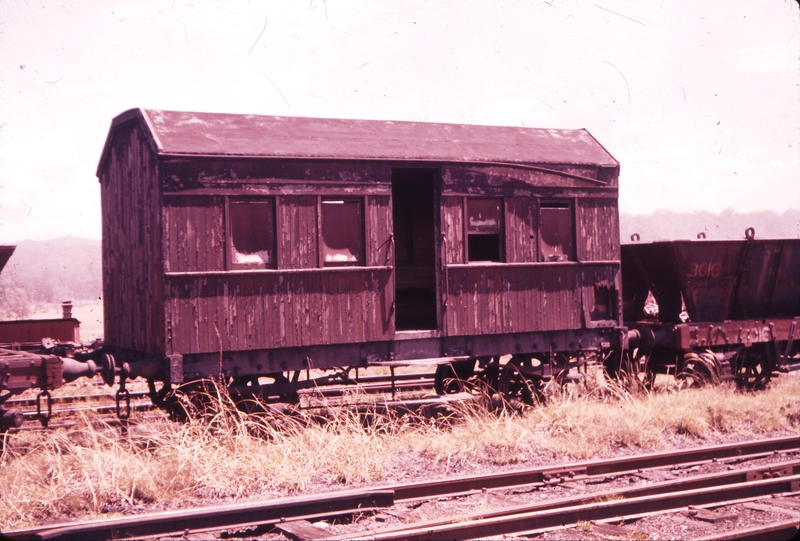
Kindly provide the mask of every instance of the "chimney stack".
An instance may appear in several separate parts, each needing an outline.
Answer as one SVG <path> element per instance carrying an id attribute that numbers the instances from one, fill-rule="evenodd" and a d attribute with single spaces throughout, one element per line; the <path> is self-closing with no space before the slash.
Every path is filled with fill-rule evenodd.
<path id="1" fill-rule="evenodd" d="M 62 319 L 71 319 L 72 317 L 72 301 L 66 301 L 62 302 Z"/>

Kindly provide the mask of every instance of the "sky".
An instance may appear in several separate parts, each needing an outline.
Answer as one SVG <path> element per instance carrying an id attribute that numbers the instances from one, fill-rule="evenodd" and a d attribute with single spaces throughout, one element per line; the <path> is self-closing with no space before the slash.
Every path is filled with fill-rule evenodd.
<path id="1" fill-rule="evenodd" d="M 620 212 L 645 215 L 656 210 L 735 212 L 800 209 L 800 9 L 796 0 L 753 0 L 648 2 L 621 0 L 556 0 L 542 1 L 482 0 L 292 1 L 68 0 L 46 1 L 0 0 L 0 243 L 71 236 L 101 238 L 101 213 L 96 168 L 112 117 L 131 108 L 342 118 L 399 120 L 551 128 L 586 128 L 620 163 Z"/>

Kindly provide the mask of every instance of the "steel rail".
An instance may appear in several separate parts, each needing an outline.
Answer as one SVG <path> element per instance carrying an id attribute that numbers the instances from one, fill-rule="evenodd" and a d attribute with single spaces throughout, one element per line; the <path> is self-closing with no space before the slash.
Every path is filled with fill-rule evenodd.
<path id="1" fill-rule="evenodd" d="M 392 413 L 406 414 L 419 411 L 425 408 L 447 407 L 456 404 L 462 404 L 476 401 L 478 397 L 472 393 L 462 392 L 453 394 L 430 396 L 432 397 L 418 397 L 398 398 L 391 400 L 379 400 L 321 404 L 302 405 L 294 411 L 322 417 L 329 415 L 334 411 L 347 410 L 354 414 L 367 415 L 384 415 Z"/>
<path id="2" fill-rule="evenodd" d="M 640 486 L 596 492 L 501 508 L 493 510 L 419 522 L 413 524 L 359 533 L 358 537 L 365 537 L 395 535 L 401 540 L 409 530 L 445 528 L 449 525 L 483 519 L 497 518 L 588 505 L 598 501 L 625 500 L 682 491 L 695 491 L 708 488 L 728 486 L 751 482 L 757 480 L 800 475 L 800 459 L 767 466 L 693 476 L 689 478 L 664 481 Z M 353 535 L 331 537 L 330 540 L 347 539 Z"/>
<path id="3" fill-rule="evenodd" d="M 777 451 L 800 450 L 800 436 L 786 437 L 735 443 L 684 450 L 574 463 L 560 466 L 549 466 L 515 471 L 473 475 L 463 477 L 385 486 L 381 489 L 394 490 L 396 500 L 401 501 L 449 496 L 484 490 L 536 484 L 553 483 L 578 476 L 591 476 L 617 474 L 661 467 L 701 463 L 711 461 L 755 455 L 770 454 Z"/>
<path id="4" fill-rule="evenodd" d="M 414 525 L 401 531 L 374 532 L 349 534 L 349 539 L 368 539 L 372 541 L 427 541 L 482 538 L 513 533 L 540 531 L 576 524 L 582 521 L 598 521 L 649 513 L 661 513 L 683 509 L 690 505 L 699 506 L 725 501 L 757 499 L 775 494 L 796 492 L 800 486 L 800 474 L 782 477 L 688 490 L 635 497 L 627 499 L 610 501 L 594 501 L 588 504 L 486 518 L 468 519 L 444 525 L 414 528 Z"/>
<path id="5" fill-rule="evenodd" d="M 144 414 L 128 419 L 120 419 L 116 417 L 110 418 L 106 417 L 89 420 L 84 424 L 82 422 L 81 426 L 91 426 L 97 428 L 112 428 L 122 427 L 126 429 L 137 425 L 146 420 L 167 419 L 165 414 L 148 415 Z M 50 431 L 58 429 L 64 429 L 75 428 L 78 424 L 65 422 L 57 423 L 51 422 L 45 427 L 39 425 L 15 428 L 10 428 L 7 433 L 8 435 L 18 434 L 21 432 L 39 432 Z"/>
<path id="6" fill-rule="evenodd" d="M 410 373 L 395 373 L 394 376 L 383 374 L 385 375 L 364 375 L 356 377 L 352 377 L 351 381 L 356 384 L 381 383 L 388 383 L 393 379 L 398 382 L 400 381 L 415 380 L 431 380 L 435 379 L 435 373 L 431 372 L 414 372 Z"/>
<path id="7" fill-rule="evenodd" d="M 231 505 L 227 505 L 157 513 L 128 517 L 52 525 L 24 530 L 11 531 L 0 534 L 0 538 L 12 541 L 63 541 L 67 540 L 102 541 L 110 539 L 135 538 L 175 534 L 182 534 L 186 531 L 217 529 L 246 524 L 254 524 L 298 517 L 319 517 L 360 512 L 390 507 L 394 504 L 393 493 L 389 491 L 350 491 Z"/>
<path id="8" fill-rule="evenodd" d="M 434 399 L 410 399 L 390 401 L 367 402 L 356 404 L 346 404 L 335 407 L 351 407 L 356 406 L 375 407 L 377 411 L 400 408 L 404 405 L 411 407 L 418 407 L 422 405 L 431 405 L 451 403 L 457 400 L 449 400 L 438 397 Z M 64 417 L 91 412 L 106 415 L 116 413 L 116 405 L 98 405 L 74 408 L 53 409 L 52 417 Z M 361 386 L 348 388 L 355 397 L 360 393 L 370 393 L 389 392 L 391 388 L 388 384 L 370 383 L 368 387 Z M 421 387 L 426 388 L 433 385 L 431 381 L 429 386 L 422 382 L 407 381 L 397 384 L 397 390 L 415 390 Z M 158 408 L 153 403 L 131 404 L 131 411 L 150 411 Z M 342 396 L 348 393 L 347 389 L 334 389 L 332 393 L 328 393 L 328 389 L 322 388 L 316 391 L 326 397 L 331 396 Z M 23 411 L 23 415 L 27 421 L 38 420 L 39 414 L 35 411 Z M 322 406 L 312 406 L 300 406 L 299 411 L 315 409 L 322 407 L 332 407 L 332 405 Z M 460 395 L 458 398 L 463 399 Z"/>
<path id="9" fill-rule="evenodd" d="M 326 398 L 349 395 L 387 393 L 391 392 L 393 385 L 396 391 L 404 391 L 421 390 L 433 387 L 434 379 L 427 374 L 403 374 L 396 377 L 397 381 L 392 385 L 389 376 L 369 376 L 365 378 L 355 379 L 351 385 L 347 383 L 308 389 L 302 389 L 298 391 L 299 395 L 312 399 L 318 397 Z M 61 417 L 74 415 L 84 412 L 93 412 L 101 414 L 110 414 L 116 412 L 116 405 L 99 404 L 80 408 L 62 408 L 52 410 L 52 417 Z M 83 403 L 93 401 L 115 401 L 115 395 L 97 394 L 89 395 L 57 396 L 52 398 L 53 404 L 66 403 Z M 35 407 L 36 399 L 15 399 L 5 402 L 4 406 L 8 408 Z M 157 408 L 152 402 L 131 405 L 131 411 L 148 411 Z M 22 413 L 26 421 L 36 421 L 40 416 L 38 412 L 26 409 Z M 148 391 L 137 391 L 129 393 L 132 400 L 148 399 L 150 395 Z M 306 406 L 299 409 L 313 409 L 318 406 Z M 21 429 L 11 428 L 12 432 L 19 432 Z"/>
<path id="10" fill-rule="evenodd" d="M 325 384 L 315 388 L 301 389 L 297 391 L 300 395 L 320 393 L 335 396 L 349 392 L 378 392 L 391 389 L 391 376 L 362 376 L 358 378 L 352 378 L 352 382 L 341 382 Z M 418 387 L 423 388 L 432 387 L 434 382 L 434 373 L 412 373 L 410 374 L 398 374 L 394 376 L 396 388 L 399 390 Z M 97 401 L 115 401 L 115 394 L 90 394 L 88 395 L 57 395 L 52 397 L 52 404 Z M 3 405 L 6 409 L 17 408 L 28 408 L 36 406 L 36 398 L 17 398 L 7 400 Z M 145 399 L 150 397 L 149 391 L 129 391 L 131 400 Z"/>
<path id="11" fill-rule="evenodd" d="M 95 394 L 93 395 L 76 395 L 54 396 L 52 398 L 53 404 L 80 402 L 86 402 L 94 400 L 115 401 L 115 395 L 111 394 Z M 12 399 L 7 401 L 3 404 L 6 409 L 15 408 L 32 407 L 36 407 L 36 399 Z M 131 391 L 130 396 L 131 400 L 149 398 L 149 393 L 146 391 Z"/>
<path id="12" fill-rule="evenodd" d="M 54 409 L 52 412 L 52 417 L 64 417 L 77 415 L 83 413 L 96 413 L 102 415 L 107 415 L 116 413 L 116 405 L 97 405 L 78 408 L 64 409 Z M 131 405 L 131 411 L 151 411 L 157 407 L 150 403 L 145 404 L 135 404 Z M 40 415 L 34 411 L 25 411 L 23 414 L 26 420 L 36 420 Z"/>
<path id="13" fill-rule="evenodd" d="M 391 382 L 377 382 L 361 383 L 357 382 L 352 384 L 338 384 L 335 386 L 323 386 L 316 388 L 299 390 L 298 394 L 305 397 L 312 398 L 316 395 L 326 397 L 342 396 L 352 394 L 366 394 L 391 393 L 393 386 Z M 417 378 L 412 380 L 398 381 L 394 384 L 395 391 L 421 390 L 434 387 L 434 378 L 427 379 Z"/>
<path id="14" fill-rule="evenodd" d="M 401 399 L 392 401 L 364 402 L 341 404 L 311 404 L 298 407 L 296 411 L 305 413 L 327 409 L 355 408 L 362 413 L 382 414 L 389 411 L 412 410 L 428 405 L 446 404 L 465 399 L 461 396 L 449 395 L 432 399 Z M 388 394 L 391 390 L 391 384 L 376 382 L 356 386 L 327 388 L 323 387 L 305 392 L 314 393 L 323 398 L 344 396 L 351 393 L 353 396 L 383 393 Z M 51 418 L 67 419 L 82 413 L 94 413 L 104 416 L 116 414 L 116 405 L 99 404 L 77 408 L 66 408 L 54 409 L 51 414 Z M 426 389 L 433 386 L 433 381 L 416 379 L 395 383 L 395 391 L 409 391 Z M 158 406 L 148 402 L 131 405 L 130 411 L 143 412 L 158 410 Z M 7 431 L 10 435 L 25 431 L 32 431 L 42 427 L 27 425 L 23 427 L 11 427 Z M 22 411 L 25 420 L 29 422 L 37 422 L 41 416 L 37 411 Z M 64 428 L 74 425 L 61 422 L 57 424 L 50 422 L 46 428 Z M 108 425 L 118 424 L 127 425 L 127 419 L 117 419 L 118 423 L 108 420 L 103 422 Z M 143 392 L 139 398 L 146 398 L 149 393 Z M 93 395 L 105 397 L 107 395 Z"/>
<path id="15" fill-rule="evenodd" d="M 334 510 L 325 502 L 357 495 L 379 495 L 382 499 L 380 504 L 366 505 L 359 504 L 346 509 L 343 504 L 338 514 L 343 514 L 390 506 L 398 501 L 447 496 L 472 492 L 482 488 L 499 488 L 558 482 L 562 474 L 588 478 L 588 472 L 594 475 L 618 474 L 653 467 L 694 464 L 715 459 L 752 457 L 800 448 L 800 437 L 789 437 L 716 446 L 683 451 L 645 455 L 627 458 L 578 463 L 554 468 L 550 467 L 499 474 L 472 476 L 466 479 L 446 479 L 429 483 L 412 483 L 390 487 L 374 488 L 368 491 L 344 492 L 300 498 L 281 499 L 262 503 L 216 507 L 73 524 L 51 526 L 5 533 L 6 538 L 18 541 L 33 539 L 106 539 L 112 537 L 135 537 L 193 530 L 233 527 L 243 524 L 270 524 L 286 518 L 329 516 Z M 759 471 L 772 471 L 768 466 L 759 470 L 747 469 L 751 476 Z M 721 475 L 731 479 L 742 472 L 729 473 Z M 781 467 L 799 468 L 798 461 Z M 665 482 L 675 484 L 688 482 L 679 480 Z M 292 505 L 301 506 L 292 513 Z M 302 509 L 302 501 L 310 506 Z M 637 494 L 630 491 L 629 496 Z"/>
<path id="16" fill-rule="evenodd" d="M 695 538 L 691 541 L 759 541 L 770 540 L 777 541 L 797 539 L 798 533 L 800 533 L 800 519 L 783 521 L 765 525 L 741 529 Z"/>

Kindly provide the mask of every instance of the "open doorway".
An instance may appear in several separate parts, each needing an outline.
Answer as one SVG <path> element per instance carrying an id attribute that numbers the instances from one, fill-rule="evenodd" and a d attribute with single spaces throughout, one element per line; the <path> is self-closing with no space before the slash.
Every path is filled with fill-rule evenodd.
<path id="1" fill-rule="evenodd" d="M 434 189 L 438 171 L 426 169 L 394 169 L 392 175 L 393 216 L 395 247 L 395 270 L 396 330 L 422 330 L 437 329 L 436 278 L 436 252 L 434 219 Z"/>

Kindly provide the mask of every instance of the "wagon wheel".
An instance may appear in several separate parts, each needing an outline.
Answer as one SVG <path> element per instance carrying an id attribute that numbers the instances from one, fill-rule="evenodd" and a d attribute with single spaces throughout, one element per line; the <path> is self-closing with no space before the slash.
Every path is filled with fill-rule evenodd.
<path id="1" fill-rule="evenodd" d="M 186 422 L 191 418 L 212 417 L 219 413 L 222 404 L 229 399 L 225 387 L 210 379 L 201 379 L 185 383 L 171 390 L 165 397 L 166 410 L 173 421 Z"/>
<path id="2" fill-rule="evenodd" d="M 565 385 L 565 380 L 570 371 L 569 363 L 570 359 L 566 354 L 558 353 L 550 356 L 549 362 L 552 373 L 552 381 L 559 386 Z M 540 358 L 540 362 L 543 364 L 548 361 Z"/>
<path id="3" fill-rule="evenodd" d="M 510 362 L 502 367 L 499 385 L 499 390 L 506 402 L 513 405 L 524 404 L 531 405 L 543 401 L 543 381 L 537 377 L 530 377 L 524 374 L 516 363 Z"/>
<path id="4" fill-rule="evenodd" d="M 479 370 L 475 373 L 476 376 L 473 380 L 478 388 L 481 388 L 487 396 L 491 396 L 498 392 L 499 387 L 500 371 L 501 367 L 497 358 L 489 357 L 478 358 L 479 364 Z"/>
<path id="5" fill-rule="evenodd" d="M 645 353 L 641 353 L 637 352 L 636 358 L 634 360 L 634 365 L 637 371 L 637 378 L 641 383 L 645 390 L 649 392 L 653 390 L 654 385 L 657 374 L 651 361 L 651 352 Z"/>
<path id="6" fill-rule="evenodd" d="M 608 377 L 614 380 L 625 389 L 629 391 L 642 390 L 651 391 L 656 375 L 650 365 L 650 358 L 649 354 L 642 353 L 637 350 L 633 352 L 615 349 L 610 352 L 604 363 L 605 370 Z"/>
<path id="7" fill-rule="evenodd" d="M 624 358 L 623 360 L 624 351 L 619 349 L 612 349 L 605 356 L 603 362 L 605 373 L 610 380 L 619 380 L 624 369 Z"/>
<path id="8" fill-rule="evenodd" d="M 434 384 L 435 390 L 438 395 L 451 394 L 466 390 L 466 386 L 467 380 L 473 375 L 475 366 L 475 359 L 463 361 L 456 361 L 449 363 L 437 365 Z"/>
<path id="9" fill-rule="evenodd" d="M 750 354 L 745 356 L 740 364 L 735 375 L 736 384 L 740 389 L 749 390 L 760 390 L 765 388 L 771 377 L 771 364 L 766 356 L 762 354 L 758 354 L 754 355 Z"/>
<path id="10" fill-rule="evenodd" d="M 682 371 L 675 376 L 680 388 L 685 388 L 702 387 L 714 383 L 714 378 L 708 366 L 700 362 L 690 361 L 685 363 Z"/>
<path id="11" fill-rule="evenodd" d="M 149 397 L 154 406 L 166 410 L 168 407 L 168 403 L 167 399 L 170 395 L 172 390 L 172 385 L 169 383 L 162 383 L 161 388 L 157 390 L 156 387 L 156 381 L 151 378 L 147 378 Z"/>
<path id="12" fill-rule="evenodd" d="M 650 363 L 650 354 L 637 352 L 631 363 L 632 369 L 639 384 L 647 391 L 652 391 L 655 382 L 656 374 Z"/>

